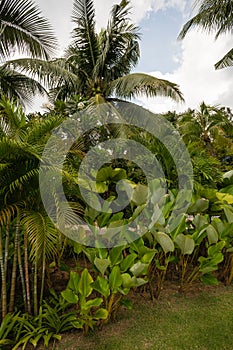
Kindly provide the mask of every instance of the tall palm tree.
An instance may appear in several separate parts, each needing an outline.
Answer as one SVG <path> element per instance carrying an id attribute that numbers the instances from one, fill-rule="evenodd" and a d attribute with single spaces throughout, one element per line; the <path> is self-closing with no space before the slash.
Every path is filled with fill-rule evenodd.
<path id="1" fill-rule="evenodd" d="M 179 35 L 179 39 L 183 39 L 190 30 L 195 27 L 199 27 L 208 32 L 216 32 L 215 38 L 217 39 L 221 34 L 226 33 L 232 33 L 233 27 L 233 0 L 197 0 L 195 6 L 198 10 L 196 15 L 189 20 L 183 27 Z M 233 47 L 224 57 L 215 64 L 215 68 L 218 69 L 233 65 Z"/>
<path id="2" fill-rule="evenodd" d="M 10 65 L 8 61 L 15 53 L 26 54 L 33 58 L 49 59 L 55 52 L 56 44 L 56 40 L 49 24 L 47 20 L 42 16 L 40 11 L 32 0 L 0 0 L 0 60 L 2 63 L 0 67 L 0 93 L 9 98 L 13 97 L 22 102 L 30 102 L 32 94 L 39 93 L 44 93 L 45 89 L 34 79 L 14 70 L 13 63 Z"/>
<path id="3" fill-rule="evenodd" d="M 47 62 L 40 60 L 22 60 L 17 62 L 17 67 L 34 75 L 42 79 L 43 83 L 48 83 L 52 88 L 50 93 L 54 100 L 58 99 L 65 100 L 69 99 L 73 95 L 79 95 L 89 98 L 96 102 L 108 100 L 114 98 L 129 99 L 145 93 L 148 96 L 155 96 L 160 95 L 170 97 L 178 101 L 183 100 L 182 94 L 176 84 L 146 74 L 129 72 L 136 66 L 140 56 L 138 27 L 133 24 L 129 19 L 129 1 L 123 0 L 112 8 L 111 14 L 106 28 L 97 33 L 95 26 L 95 13 L 93 0 L 74 0 L 72 19 L 75 27 L 72 33 L 73 40 L 65 52 L 64 57 L 53 61 Z"/>

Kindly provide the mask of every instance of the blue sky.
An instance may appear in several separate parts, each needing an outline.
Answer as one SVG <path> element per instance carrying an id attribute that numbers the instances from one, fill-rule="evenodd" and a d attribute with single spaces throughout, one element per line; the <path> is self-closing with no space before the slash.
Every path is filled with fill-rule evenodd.
<path id="1" fill-rule="evenodd" d="M 224 55 L 232 46 L 232 35 L 225 35 L 215 41 L 213 36 L 197 31 L 191 31 L 182 42 L 177 42 L 177 36 L 182 26 L 190 17 L 193 0 L 131 0 L 132 10 L 132 19 L 140 26 L 142 35 L 141 44 L 141 59 L 135 70 L 152 74 L 160 78 L 166 79 L 179 84 L 180 88 L 184 95 L 186 103 L 181 105 L 165 98 L 148 99 L 144 97 L 140 98 L 137 102 L 145 107 L 157 112 L 165 112 L 169 110 L 175 110 L 180 111 L 189 107 L 193 108 L 197 107 L 203 100 L 207 103 L 225 105 L 233 108 L 233 68 L 229 68 L 218 71 L 214 71 L 214 63 Z M 60 42 L 59 55 L 69 42 L 69 34 L 72 28 L 70 19 L 72 8 L 72 0 L 36 0 L 43 13 L 51 22 L 56 32 Z M 113 4 L 120 2 L 116 0 L 94 0 L 96 9 L 97 27 L 99 29 L 105 25 L 107 21 L 109 12 Z"/>
<path id="2" fill-rule="evenodd" d="M 182 21 L 182 13 L 177 9 L 171 9 L 166 11 L 160 10 L 156 13 L 150 13 L 148 17 L 142 20 L 140 24 L 142 36 L 141 45 L 141 59 L 137 67 L 137 71 L 146 70 L 151 71 L 159 69 L 162 73 L 171 72 L 180 65 L 175 61 L 175 57 L 179 55 L 181 51 L 181 43 L 177 41 L 177 33 L 179 32 Z"/>

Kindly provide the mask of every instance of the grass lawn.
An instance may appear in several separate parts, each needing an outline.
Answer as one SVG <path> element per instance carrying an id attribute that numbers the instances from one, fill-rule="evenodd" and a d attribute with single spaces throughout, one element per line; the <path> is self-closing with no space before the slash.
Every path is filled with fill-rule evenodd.
<path id="1" fill-rule="evenodd" d="M 160 350 L 189 350 L 193 349 L 210 350 L 218 350 L 233 349 L 233 286 L 229 287 L 220 286 L 216 287 L 206 287 L 204 291 L 196 291 L 190 292 L 188 296 L 184 296 L 180 295 L 173 290 L 172 285 L 169 288 L 164 290 L 159 301 L 151 302 L 147 294 L 143 295 L 137 293 L 133 295 L 134 306 L 133 310 L 122 310 L 119 315 L 117 322 L 106 325 L 103 329 L 85 337 L 76 331 L 68 334 L 64 334 L 61 341 L 53 349 L 60 350 Z"/>

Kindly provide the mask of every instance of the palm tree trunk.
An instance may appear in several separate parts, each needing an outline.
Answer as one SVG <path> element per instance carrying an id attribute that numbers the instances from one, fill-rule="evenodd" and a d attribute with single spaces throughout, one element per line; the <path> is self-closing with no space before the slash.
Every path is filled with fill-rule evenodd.
<path id="1" fill-rule="evenodd" d="M 31 308 L 30 291 L 29 274 L 28 257 L 28 229 L 26 225 L 26 227 L 24 237 L 24 260 L 25 278 L 26 289 L 27 307 L 27 311 L 30 315 L 31 313 Z"/>
<path id="2" fill-rule="evenodd" d="M 42 305 L 43 300 L 44 286 L 45 282 L 44 284 L 45 280 L 45 269 L 46 265 L 45 254 L 45 250 L 43 254 L 42 265 L 42 271 L 41 284 L 40 299 L 40 305 Z"/>
<path id="3" fill-rule="evenodd" d="M 38 308 L 37 291 L 37 269 L 38 271 L 37 264 L 37 260 L 35 260 L 34 265 L 34 284 L 33 288 L 34 287 L 33 291 L 34 303 L 34 315 L 37 315 L 38 313 Z"/>
<path id="4" fill-rule="evenodd" d="M 0 259 L 1 275 L 2 289 L 1 287 L 2 293 L 2 319 L 6 316 L 7 312 L 7 294 L 6 277 L 5 268 L 4 264 L 3 253 L 3 249 L 2 234 L 1 227 L 0 230 Z"/>
<path id="5" fill-rule="evenodd" d="M 25 313 L 27 310 L 27 301 L 26 292 L 24 276 L 23 269 L 22 261 L 21 257 L 20 240 L 18 240 L 18 263 L 20 275 L 22 287 L 23 301 L 24 301 Z"/>
<path id="6" fill-rule="evenodd" d="M 17 215 L 16 224 L 15 240 L 14 245 L 14 256 L 12 269 L 11 286 L 10 295 L 9 312 L 13 312 L 14 307 L 15 291 L 16 280 L 17 264 L 18 245 L 19 235 L 19 219 Z"/>
<path id="7" fill-rule="evenodd" d="M 8 263 L 9 247 L 9 238 L 10 226 L 10 222 L 7 222 L 6 226 L 6 230 L 5 245 L 5 254 L 4 263 L 5 273 L 7 276 L 7 267 Z"/>
<path id="8" fill-rule="evenodd" d="M 43 229 L 45 233 L 43 243 L 43 248 L 42 265 L 42 273 L 41 284 L 40 301 L 40 305 L 42 305 L 44 289 L 45 277 L 46 260 L 46 225 L 43 217 L 42 219 L 43 225 Z"/>

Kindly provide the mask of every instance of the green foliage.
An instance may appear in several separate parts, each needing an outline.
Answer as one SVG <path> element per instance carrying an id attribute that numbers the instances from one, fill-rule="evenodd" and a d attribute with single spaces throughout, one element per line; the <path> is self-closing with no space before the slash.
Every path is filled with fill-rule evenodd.
<path id="1" fill-rule="evenodd" d="M 93 329 L 96 324 L 101 320 L 107 319 L 108 315 L 108 311 L 105 309 L 100 307 L 103 302 L 103 298 L 86 299 L 90 297 L 93 290 L 93 279 L 87 269 L 84 269 L 80 277 L 78 273 L 71 271 L 70 275 L 70 279 L 68 283 L 67 287 L 61 294 L 64 299 L 68 302 L 72 304 L 76 304 L 77 314 L 76 321 L 72 322 L 73 327 L 83 329 L 84 333 L 87 334 L 89 329 Z M 104 286 L 101 283 L 100 286 Z"/>
<path id="2" fill-rule="evenodd" d="M 0 343 L 0 348 L 2 346 L 12 345 L 12 349 L 16 350 L 21 346 L 24 350 L 28 344 L 32 344 L 36 348 L 39 342 L 43 341 L 44 346 L 48 347 L 50 341 L 55 340 L 59 340 L 62 338 L 59 334 L 67 331 L 73 328 L 74 324 L 77 320 L 76 314 L 71 312 L 67 313 L 63 313 L 67 305 L 61 305 L 57 303 L 53 309 L 47 302 L 45 302 L 40 308 L 38 316 L 32 316 L 28 314 L 22 314 L 19 312 L 16 314 L 7 314 L 2 323 L 0 329 L 0 334 L 1 338 Z"/>

